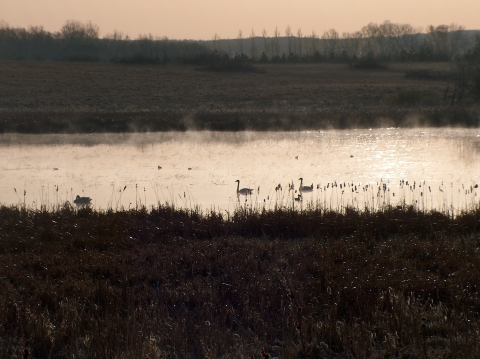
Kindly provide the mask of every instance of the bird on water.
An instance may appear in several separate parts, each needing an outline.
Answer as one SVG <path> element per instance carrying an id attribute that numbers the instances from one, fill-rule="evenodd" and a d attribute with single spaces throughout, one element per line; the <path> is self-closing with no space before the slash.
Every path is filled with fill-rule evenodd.
<path id="1" fill-rule="evenodd" d="M 78 205 L 87 205 L 91 203 L 91 198 L 89 197 L 80 197 L 78 194 L 73 202 Z"/>
<path id="2" fill-rule="evenodd" d="M 311 186 L 303 186 L 303 178 L 299 178 L 300 182 L 300 191 L 302 192 L 306 192 L 313 191 L 313 182 Z"/>
<path id="3" fill-rule="evenodd" d="M 246 195 L 250 195 L 252 194 L 254 190 L 249 188 L 244 188 L 240 189 L 240 181 L 238 180 L 234 181 L 237 182 L 237 194 Z"/>

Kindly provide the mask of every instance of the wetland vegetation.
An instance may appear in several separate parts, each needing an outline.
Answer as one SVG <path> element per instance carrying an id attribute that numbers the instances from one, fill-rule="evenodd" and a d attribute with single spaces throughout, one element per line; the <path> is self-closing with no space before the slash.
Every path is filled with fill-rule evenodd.
<path id="1" fill-rule="evenodd" d="M 411 207 L 389 208 L 376 212 L 349 210 L 340 213 L 311 207 L 301 211 L 285 209 L 270 211 L 237 209 L 233 214 L 206 213 L 164 206 L 125 211 L 95 211 L 88 208 L 76 210 L 67 205 L 54 211 L 0 207 L 0 316 L 0 351 L 2 358 L 58 358 L 70 356 L 90 358 L 127 357 L 171 358 L 236 357 L 383 358 L 387 357 L 428 358 L 479 357 L 480 212 L 478 208 L 453 217 L 443 213 L 418 211 Z"/>

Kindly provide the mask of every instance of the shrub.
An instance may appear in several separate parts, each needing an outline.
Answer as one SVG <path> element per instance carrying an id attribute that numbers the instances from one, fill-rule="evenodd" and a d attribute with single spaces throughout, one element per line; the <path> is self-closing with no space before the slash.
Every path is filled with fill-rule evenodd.
<path id="1" fill-rule="evenodd" d="M 392 105 L 405 106 L 421 106 L 419 105 L 431 106 L 438 105 L 439 101 L 438 96 L 434 93 L 430 91 L 420 90 L 409 89 L 405 90 L 402 90 L 396 93 L 397 94 L 390 95 L 385 98 L 385 102 Z"/>
<path id="2" fill-rule="evenodd" d="M 362 58 L 358 58 L 353 60 L 349 63 L 349 67 L 353 69 L 360 70 L 385 70 L 387 67 L 379 62 L 378 60 L 371 56 L 367 56 L 369 57 Z"/>

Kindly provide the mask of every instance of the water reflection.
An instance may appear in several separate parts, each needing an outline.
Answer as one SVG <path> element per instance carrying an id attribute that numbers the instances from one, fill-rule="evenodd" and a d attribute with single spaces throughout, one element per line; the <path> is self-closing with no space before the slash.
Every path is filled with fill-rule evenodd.
<path id="1" fill-rule="evenodd" d="M 152 206 L 160 202 L 183 207 L 199 206 L 204 209 L 231 210 L 239 205 L 274 207 L 280 205 L 304 206 L 311 201 L 335 209 L 349 206 L 378 208 L 385 204 L 414 203 L 420 208 L 461 208 L 478 203 L 478 183 L 480 179 L 480 130 L 454 129 L 380 129 L 312 132 L 207 132 L 70 135 L 29 135 L 5 134 L 0 136 L 0 202 L 7 205 L 22 203 L 38 209 L 41 205 L 54 206 L 69 200 L 73 204 L 76 196 L 92 198 L 92 206 L 96 208 L 134 208 L 140 205 Z M 241 181 L 242 187 L 252 189 L 251 195 L 238 197 L 237 179 Z M 299 192 L 299 178 L 303 178 L 305 186 L 310 186 L 311 191 Z"/>

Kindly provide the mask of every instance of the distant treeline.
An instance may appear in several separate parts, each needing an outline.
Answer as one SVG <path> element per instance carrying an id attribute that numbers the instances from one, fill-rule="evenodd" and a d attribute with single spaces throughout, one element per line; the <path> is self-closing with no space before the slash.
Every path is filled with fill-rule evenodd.
<path id="1" fill-rule="evenodd" d="M 185 40 L 171 40 L 166 37 L 155 37 L 151 34 L 138 36 L 135 40 L 117 31 L 102 38 L 99 37 L 99 27 L 91 22 L 84 23 L 68 20 L 58 32 L 48 32 L 41 26 L 32 26 L 27 29 L 10 27 L 4 22 L 0 20 L 0 60 L 98 61 L 106 61 L 132 63 L 164 63 L 168 62 L 201 64 L 230 59 L 237 59 L 237 66 L 247 59 L 251 62 L 348 62 L 365 60 L 386 61 L 449 61 L 469 53 L 474 49 L 476 41 L 479 42 L 480 31 L 467 31 L 461 26 L 455 24 L 434 26 L 430 25 L 426 29 L 416 28 L 408 24 L 397 24 L 386 21 L 381 24 L 370 23 L 357 32 L 340 34 L 333 28 L 320 35 L 315 33 L 303 34 L 301 28 L 294 32 L 288 26 L 283 34 L 276 28 L 270 37 L 265 28 L 258 37 L 253 30 L 247 37 L 240 30 L 236 39 L 222 39 L 216 33 L 210 41 Z"/>
<path id="2" fill-rule="evenodd" d="M 83 23 L 76 21 L 67 21 L 60 31 L 52 33 L 44 30 L 43 26 L 32 26 L 27 29 L 23 28 L 13 28 L 0 21 L 0 60 L 74 61 L 105 61 L 135 63 L 163 63 L 167 61 L 181 62 L 191 60 L 202 56 L 210 51 L 205 45 L 195 41 L 172 41 L 165 37 L 161 38 L 150 35 L 143 35 L 133 39 L 116 32 L 103 38 L 99 38 L 99 27 L 91 22 Z"/>

